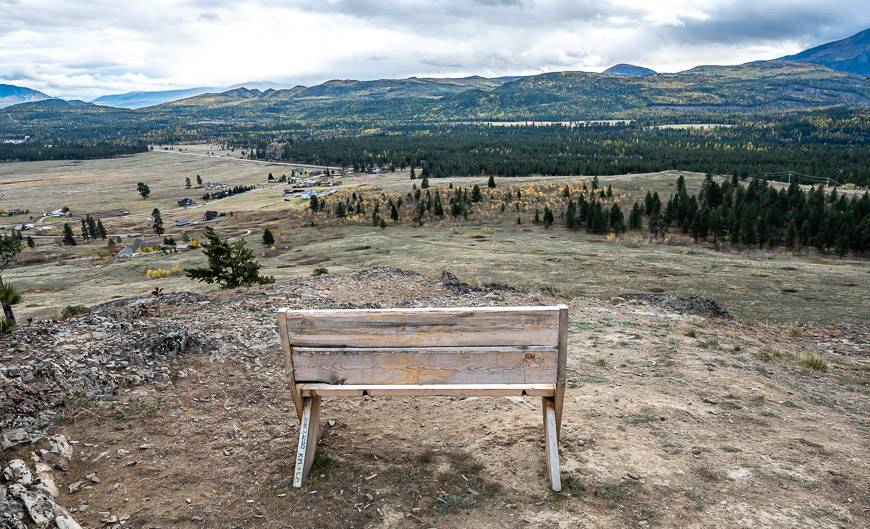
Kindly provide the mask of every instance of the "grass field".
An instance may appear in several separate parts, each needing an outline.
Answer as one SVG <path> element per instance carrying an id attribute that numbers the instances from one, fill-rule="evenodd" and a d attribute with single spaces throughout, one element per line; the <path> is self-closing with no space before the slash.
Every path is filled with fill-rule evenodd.
<path id="1" fill-rule="evenodd" d="M 174 204 L 179 197 L 200 195 L 202 190 L 184 190 L 184 177 L 201 174 L 205 180 L 237 184 L 264 183 L 255 191 L 209 203 L 208 208 L 233 213 L 215 225 L 222 234 L 245 237 L 258 256 L 265 272 L 280 278 L 310 274 L 315 267 L 324 266 L 332 273 L 352 272 L 376 266 L 390 266 L 434 274 L 446 269 L 473 283 L 499 282 L 515 286 L 556 290 L 570 296 L 606 298 L 629 292 L 670 292 L 714 298 L 742 319 L 751 320 L 836 322 L 870 320 L 870 265 L 869 261 L 755 250 L 728 253 L 674 239 L 669 244 L 653 243 L 634 232 L 613 240 L 555 226 L 549 229 L 527 223 L 520 226 L 493 219 L 432 223 L 417 228 L 408 223 L 381 229 L 366 225 L 307 226 L 289 219 L 307 205 L 304 201 L 284 202 L 281 184 L 264 184 L 269 171 L 277 176 L 290 169 L 227 159 L 156 152 L 116 159 L 79 162 L 37 162 L 0 165 L 0 188 L 4 194 L 0 207 L 21 207 L 36 211 L 68 205 L 76 214 L 124 208 L 132 215 L 105 220 L 110 233 L 150 232 L 148 215 L 155 206 L 161 208 L 168 233 L 179 236 L 184 233 L 171 224 L 180 217 L 198 219 L 206 208 L 182 209 Z M 205 261 L 199 250 L 142 257 L 129 261 L 112 260 L 102 241 L 69 248 L 57 246 L 52 240 L 61 232 L 56 224 L 35 250 L 21 255 L 26 264 L 7 271 L 3 276 L 24 292 L 24 301 L 16 309 L 23 318 L 53 317 L 67 305 L 87 305 L 148 292 L 158 285 L 167 290 L 210 290 L 214 287 L 193 282 L 181 275 L 160 279 L 146 279 L 145 269 L 199 266 Z M 610 184 L 633 200 L 652 190 L 669 195 L 679 172 L 671 171 L 655 174 L 600 177 L 602 185 Z M 412 186 L 405 173 L 344 178 L 344 188 L 365 191 L 407 192 Z M 483 184 L 486 178 L 458 178 L 433 181 L 435 186 Z M 264 227 L 270 227 L 279 239 L 274 248 L 265 248 L 259 240 Z M 137 181 L 150 183 L 152 198 L 143 201 L 134 190 Z M 498 179 L 499 186 L 531 181 L 565 180 L 550 178 Z M 699 187 L 703 174 L 685 173 L 690 193 Z M 194 237 L 202 226 L 184 228 Z"/>

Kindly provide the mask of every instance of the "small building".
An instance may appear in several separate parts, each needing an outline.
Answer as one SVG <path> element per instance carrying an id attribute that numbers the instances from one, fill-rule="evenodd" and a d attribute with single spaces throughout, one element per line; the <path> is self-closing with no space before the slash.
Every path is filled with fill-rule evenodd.
<path id="1" fill-rule="evenodd" d="M 129 246 L 126 247 L 120 251 L 116 254 L 116 258 L 134 258 L 137 254 L 138 250 L 146 246 L 145 240 L 138 239 Z"/>
<path id="2" fill-rule="evenodd" d="M 187 207 L 191 206 L 195 204 L 194 200 L 190 198 L 184 198 L 182 199 L 177 201 L 178 206 L 181 207 Z"/>

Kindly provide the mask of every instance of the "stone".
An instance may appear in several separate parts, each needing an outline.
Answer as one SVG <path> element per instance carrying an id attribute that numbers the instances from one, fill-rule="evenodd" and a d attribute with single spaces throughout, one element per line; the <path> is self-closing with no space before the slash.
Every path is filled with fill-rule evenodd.
<path id="1" fill-rule="evenodd" d="M 750 469 L 742 467 L 734 467 L 736 468 L 729 469 L 726 474 L 727 477 L 732 480 L 739 480 L 751 478 L 753 474 Z"/>
<path id="2" fill-rule="evenodd" d="M 28 433 L 24 428 L 17 428 L 4 431 L 0 440 L 0 449 L 5 450 L 23 444 L 34 442 L 39 439 Z"/>
<path id="3" fill-rule="evenodd" d="M 73 449 L 64 435 L 48 436 L 46 450 L 51 453 L 55 454 L 66 460 L 72 460 L 73 454 Z"/>
<path id="4" fill-rule="evenodd" d="M 44 463 L 40 462 L 35 464 L 34 471 L 35 469 L 36 483 L 36 487 L 42 489 L 54 498 L 55 498 L 60 494 L 53 478 L 52 467 Z"/>
<path id="5" fill-rule="evenodd" d="M 12 459 L 9 463 L 3 470 L 3 474 L 6 480 L 20 485 L 28 486 L 32 484 L 33 480 L 32 473 L 27 464 L 21 459 Z"/>
<path id="6" fill-rule="evenodd" d="M 29 491 L 22 485 L 17 483 L 10 486 L 8 490 L 11 495 L 19 500 L 23 505 L 30 518 L 39 529 L 47 527 L 54 519 L 54 512 L 55 504 L 51 497 L 47 494 L 35 491 Z"/>

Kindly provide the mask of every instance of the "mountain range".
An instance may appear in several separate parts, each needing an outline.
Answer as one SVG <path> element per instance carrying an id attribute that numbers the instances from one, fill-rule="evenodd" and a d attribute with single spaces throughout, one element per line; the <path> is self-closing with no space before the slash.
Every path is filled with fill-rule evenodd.
<path id="1" fill-rule="evenodd" d="M 5 84 L 0 84 L 0 108 L 4 108 L 9 106 L 27 102 L 32 102 L 51 99 L 51 97 L 39 91 L 24 87 Z"/>
<path id="2" fill-rule="evenodd" d="M 847 38 L 817 46 L 796 54 L 783 57 L 779 60 L 800 62 L 824 65 L 832 69 L 866 77 L 870 76 L 870 27 Z"/>
<path id="3" fill-rule="evenodd" d="M 270 129 L 282 124 L 367 123 L 381 122 L 402 123 L 511 120 L 632 119 L 645 116 L 681 113 L 753 113 L 826 108 L 831 107 L 870 108 L 870 83 L 859 69 L 870 48 L 867 30 L 848 38 L 779 60 L 761 61 L 732 66 L 701 66 L 677 73 L 657 73 L 642 67 L 620 64 L 602 73 L 567 71 L 517 77 L 418 78 L 365 80 L 333 80 L 315 86 L 257 89 L 243 86 L 222 91 L 175 91 L 174 96 L 188 96 L 132 110 L 103 105 L 54 99 L 40 101 L 31 93 L 29 102 L 9 107 L 0 116 L 0 133 L 38 135 L 62 132 L 75 135 L 81 130 L 107 137 L 123 135 L 125 130 L 223 130 L 240 126 Z M 107 102 L 139 107 L 155 94 L 134 93 L 117 96 Z M 827 61 L 830 65 L 816 64 L 813 60 Z"/>

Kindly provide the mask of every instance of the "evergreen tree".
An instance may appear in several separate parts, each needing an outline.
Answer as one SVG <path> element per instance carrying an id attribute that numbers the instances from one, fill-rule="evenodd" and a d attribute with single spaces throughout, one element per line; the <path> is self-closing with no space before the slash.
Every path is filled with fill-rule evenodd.
<path id="1" fill-rule="evenodd" d="M 90 239 L 95 240 L 99 237 L 97 224 L 91 215 L 86 215 L 85 220 Z"/>
<path id="2" fill-rule="evenodd" d="M 576 206 L 574 201 L 570 200 L 568 203 L 565 214 L 565 222 L 567 227 L 572 230 L 577 228 L 576 211 Z"/>
<path id="3" fill-rule="evenodd" d="M 410 168 L 410 178 L 411 180 L 415 180 L 416 178 L 415 169 L 413 163 Z"/>
<path id="4" fill-rule="evenodd" d="M 630 213 L 629 218 L 629 229 L 633 230 L 637 230 L 641 229 L 642 225 L 642 210 L 640 205 L 636 202 L 635 202 Z"/>
<path id="5" fill-rule="evenodd" d="M 440 193 L 436 191 L 434 199 L 434 204 L 433 206 L 434 214 L 439 217 L 443 217 L 445 213 L 444 211 Z"/>
<path id="6" fill-rule="evenodd" d="M 399 218 L 399 213 L 398 211 L 395 203 L 391 203 L 390 205 L 391 207 L 390 216 L 393 222 L 398 222 Z"/>
<path id="7" fill-rule="evenodd" d="M 26 242 L 27 246 L 31 249 L 35 248 L 36 244 L 35 241 L 32 236 L 27 236 L 26 238 Z"/>
<path id="8" fill-rule="evenodd" d="M 471 196 L 471 200 L 473 203 L 477 203 L 481 201 L 482 197 L 480 188 L 476 183 L 473 187 Z"/>
<path id="9" fill-rule="evenodd" d="M 203 181 L 202 177 L 198 174 L 197 173 L 196 178 L 197 186 L 200 187 L 203 185 Z"/>
<path id="10" fill-rule="evenodd" d="M 536 207 L 535 211 L 535 215 L 533 221 L 534 224 L 539 224 L 540 222 L 540 218 L 539 211 Z"/>
<path id="11" fill-rule="evenodd" d="M 90 239 L 90 236 L 85 218 L 81 218 L 81 235 L 82 239 L 86 241 Z"/>
<path id="12" fill-rule="evenodd" d="M 619 234 L 625 232 L 626 230 L 624 219 L 624 215 L 621 209 L 618 204 L 613 204 L 611 208 L 609 222 L 610 228 L 614 233 Z"/>
<path id="13" fill-rule="evenodd" d="M 138 193 L 142 196 L 143 199 L 147 199 L 149 196 L 151 191 L 148 185 L 140 181 L 137 185 L 137 189 Z"/>
<path id="14" fill-rule="evenodd" d="M 428 176 L 424 176 L 421 183 L 421 188 L 424 189 L 428 189 L 429 187 L 429 183 Z"/>
<path id="15" fill-rule="evenodd" d="M 13 235 L 0 235 L 0 305 L 2 305 L 4 316 L 9 325 L 14 326 L 16 322 L 12 306 L 20 300 L 20 295 L 16 296 L 17 292 L 10 284 L 5 284 L 3 280 L 2 275 L 5 270 L 22 250 L 21 239 Z"/>
<path id="16" fill-rule="evenodd" d="M 105 240 L 107 237 L 107 233 L 105 228 L 103 224 L 99 218 L 97 221 L 96 230 L 97 236 L 101 239 Z"/>
<path id="17" fill-rule="evenodd" d="M 488 179 L 487 186 L 491 189 L 496 187 L 496 183 L 493 175 L 490 175 Z"/>
<path id="18" fill-rule="evenodd" d="M 62 244 L 69 246 L 74 246 L 78 243 L 75 240 L 73 232 L 71 228 L 68 223 L 64 223 L 63 230 L 63 239 Z"/>
<path id="19" fill-rule="evenodd" d="M 191 181 L 189 177 L 185 177 L 185 188 L 187 189 L 191 189 L 192 186 Z"/>
<path id="20" fill-rule="evenodd" d="M 268 247 L 270 247 L 275 244 L 275 238 L 273 234 L 269 228 L 265 228 L 262 237 L 263 244 Z"/>
<path id="21" fill-rule="evenodd" d="M 545 206 L 543 220 L 545 228 L 549 228 L 554 223 L 554 217 L 552 212 L 549 207 Z"/>
<path id="22" fill-rule="evenodd" d="M 208 259 L 208 268 L 195 268 L 186 270 L 187 276 L 195 280 L 211 284 L 216 283 L 225 288 L 233 288 L 258 284 L 266 284 L 275 282 L 273 277 L 259 275 L 260 266 L 256 261 L 252 251 L 246 247 L 245 239 L 240 238 L 232 242 L 221 239 L 211 227 L 206 227 L 204 234 L 207 241 L 202 251 Z"/>
<path id="23" fill-rule="evenodd" d="M 313 192 L 310 197 L 309 204 L 311 211 L 316 212 L 320 209 L 320 202 L 318 198 L 315 193 L 314 195 Z"/>
<path id="24" fill-rule="evenodd" d="M 162 219 L 159 209 L 155 208 L 151 213 L 152 221 L 152 229 L 157 235 L 161 235 L 165 232 Z"/>

